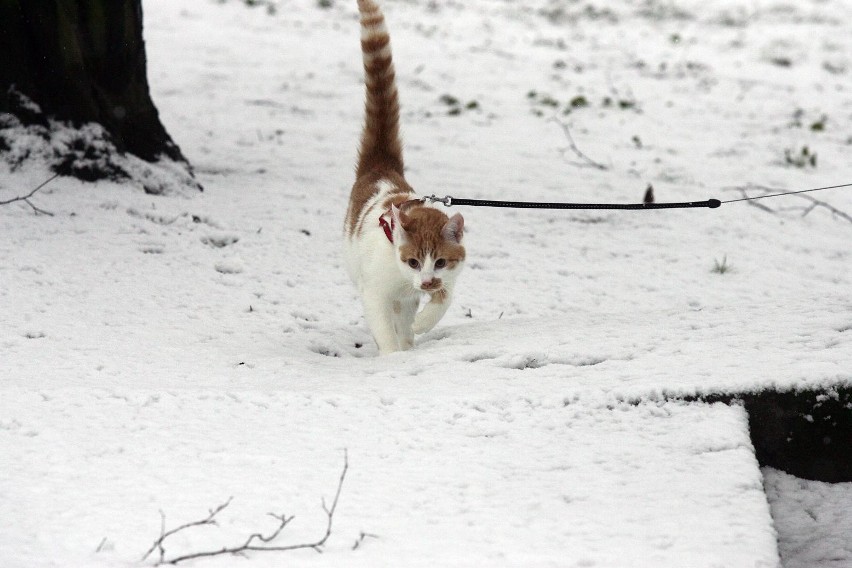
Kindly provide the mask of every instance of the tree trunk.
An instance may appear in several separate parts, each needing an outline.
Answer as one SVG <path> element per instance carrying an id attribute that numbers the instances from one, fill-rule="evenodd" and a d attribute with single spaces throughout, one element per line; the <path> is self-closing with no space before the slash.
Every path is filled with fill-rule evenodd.
<path id="1" fill-rule="evenodd" d="M 142 30 L 142 0 L 0 0 L 0 113 L 11 113 L 24 125 L 48 125 L 49 118 L 79 126 L 92 122 L 100 124 L 109 135 L 109 140 L 119 153 L 130 153 L 151 163 L 165 157 L 189 165 L 178 147 L 166 132 L 150 96 L 146 73 L 146 58 Z"/>

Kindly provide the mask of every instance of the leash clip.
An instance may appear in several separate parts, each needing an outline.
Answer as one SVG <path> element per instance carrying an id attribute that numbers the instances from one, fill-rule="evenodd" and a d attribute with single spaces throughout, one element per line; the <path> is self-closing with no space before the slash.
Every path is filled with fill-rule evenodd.
<path id="1" fill-rule="evenodd" d="M 446 196 L 442 198 L 435 196 L 437 195 L 431 194 L 433 195 L 422 197 L 424 204 L 427 200 L 433 203 L 438 202 L 442 203 L 446 207 L 450 207 L 452 204 L 452 196 Z"/>

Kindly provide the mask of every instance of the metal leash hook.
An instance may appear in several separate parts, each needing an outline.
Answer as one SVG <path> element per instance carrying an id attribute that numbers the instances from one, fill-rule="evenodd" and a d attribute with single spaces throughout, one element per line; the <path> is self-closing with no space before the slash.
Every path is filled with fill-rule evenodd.
<path id="1" fill-rule="evenodd" d="M 437 197 L 437 196 L 433 194 L 429 196 L 424 196 L 422 199 L 423 202 L 430 201 L 433 203 L 440 202 L 446 207 L 452 206 L 452 202 L 453 198 L 450 196 L 446 196 L 442 198 Z"/>

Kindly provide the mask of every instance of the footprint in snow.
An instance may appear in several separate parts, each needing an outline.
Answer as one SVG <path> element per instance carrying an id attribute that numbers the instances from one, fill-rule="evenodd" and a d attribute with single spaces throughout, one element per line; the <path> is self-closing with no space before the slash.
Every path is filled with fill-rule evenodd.
<path id="1" fill-rule="evenodd" d="M 234 244 L 239 241 L 239 237 L 236 235 L 228 233 L 222 233 L 220 234 L 209 234 L 201 237 L 201 242 L 214 248 L 223 248 Z"/>
<path id="2" fill-rule="evenodd" d="M 165 250 L 164 246 L 156 245 L 143 245 L 139 250 L 144 254 L 163 254 Z"/>
<path id="3" fill-rule="evenodd" d="M 238 274 L 244 271 L 243 263 L 237 259 L 228 259 L 217 262 L 214 266 L 216 271 L 223 274 Z"/>

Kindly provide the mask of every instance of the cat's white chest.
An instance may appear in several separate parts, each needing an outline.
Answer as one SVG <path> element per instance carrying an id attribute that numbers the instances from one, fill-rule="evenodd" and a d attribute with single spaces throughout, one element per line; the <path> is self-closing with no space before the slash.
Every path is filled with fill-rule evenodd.
<path id="1" fill-rule="evenodd" d="M 377 192 L 365 205 L 355 224 L 355 229 L 347 236 L 344 254 L 347 267 L 350 277 L 362 294 L 366 288 L 378 286 L 386 292 L 403 285 L 406 281 L 397 266 L 396 257 L 397 251 L 380 220 L 385 216 L 387 224 L 388 211 L 382 207 L 396 186 L 386 180 L 380 180 L 376 185 Z"/>
<path id="2" fill-rule="evenodd" d="M 394 288 L 402 287 L 406 282 L 396 265 L 395 257 L 396 251 L 393 245 L 387 238 L 379 223 L 377 215 L 374 225 L 365 226 L 359 234 L 347 238 L 344 252 L 346 264 L 350 277 L 362 294 L 367 289 L 378 286 L 387 291 Z"/>

